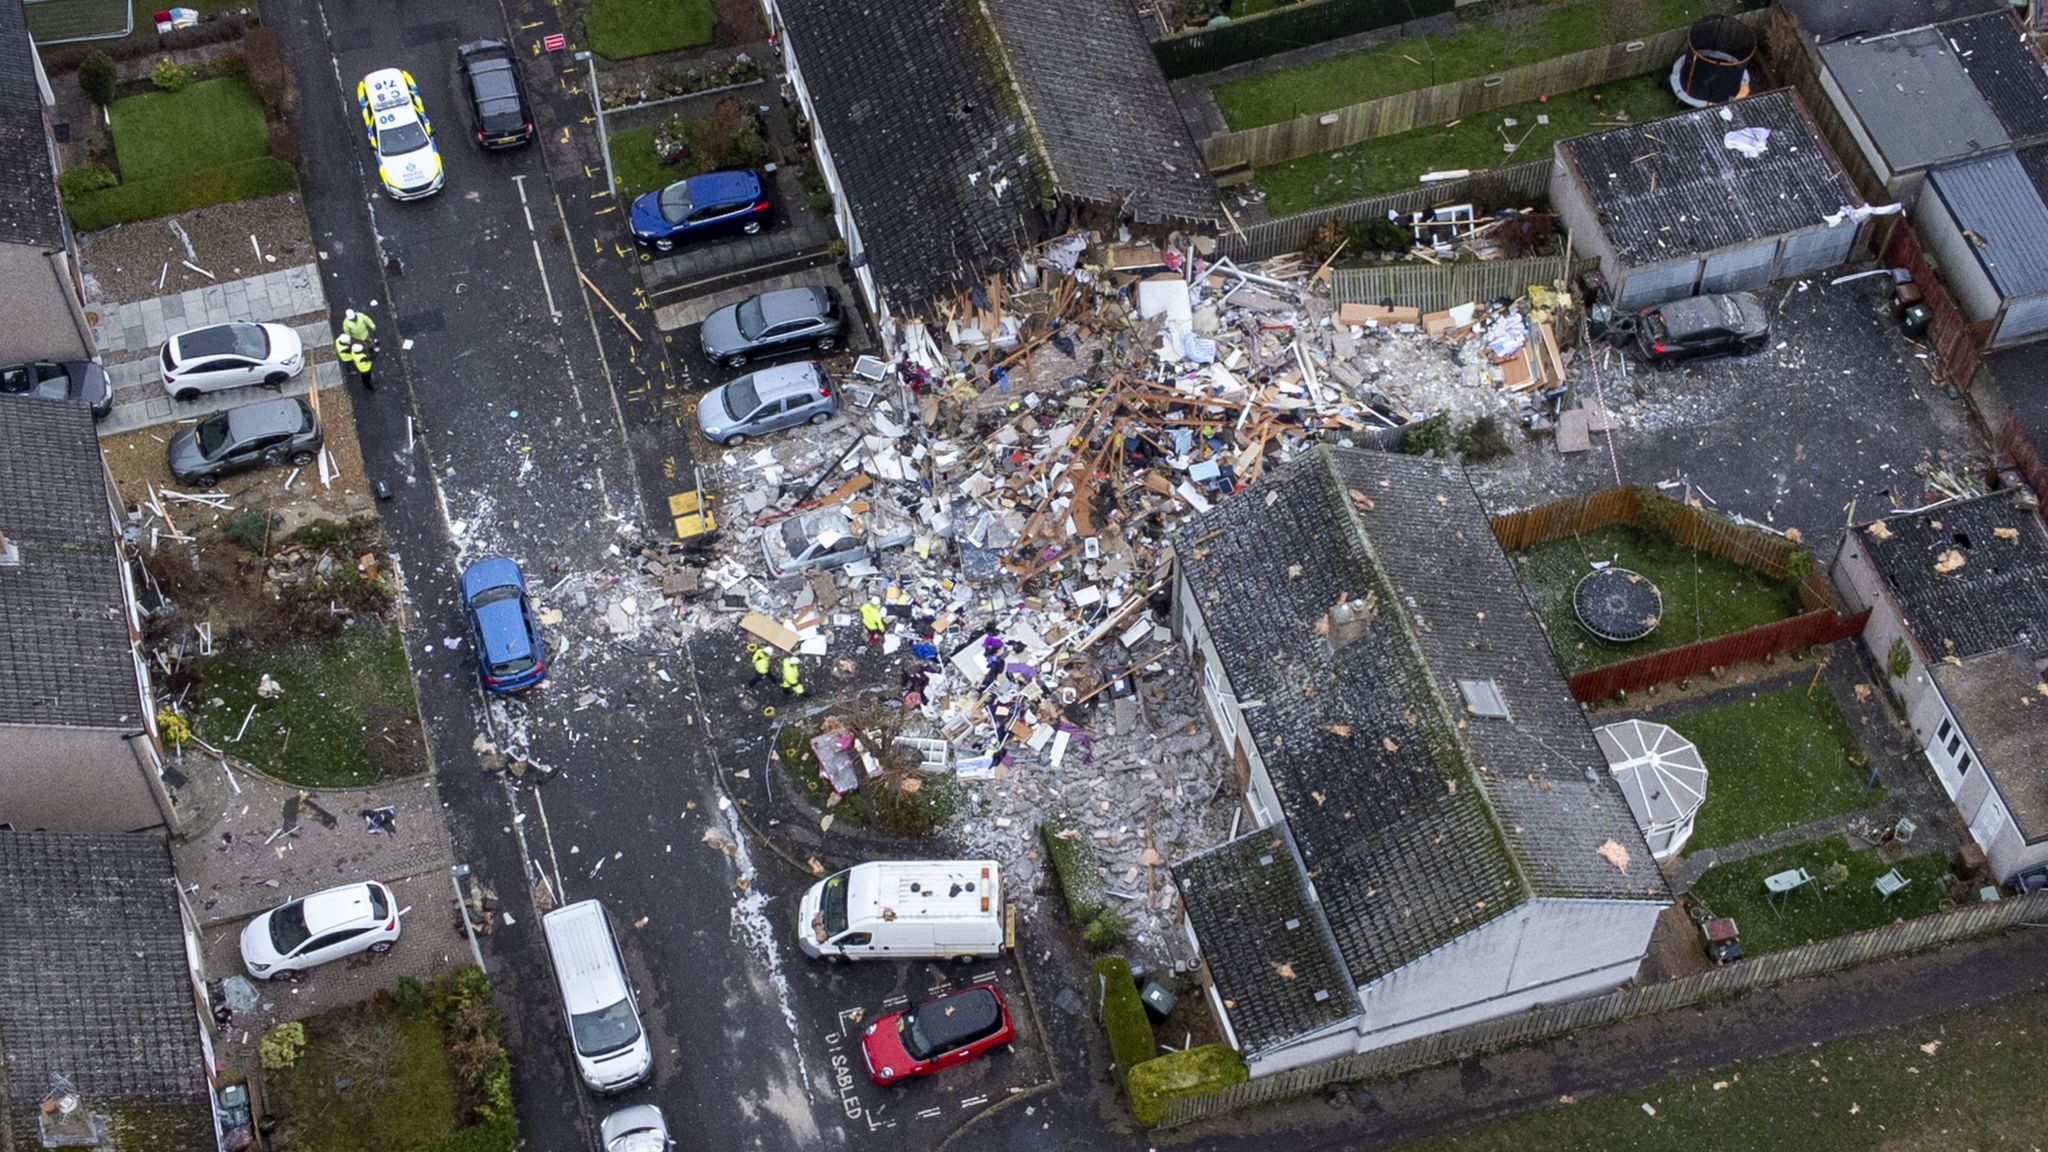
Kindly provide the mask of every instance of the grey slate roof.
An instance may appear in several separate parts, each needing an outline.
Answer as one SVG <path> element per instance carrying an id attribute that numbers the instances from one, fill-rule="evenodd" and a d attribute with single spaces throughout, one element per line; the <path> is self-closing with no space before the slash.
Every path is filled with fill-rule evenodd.
<path id="1" fill-rule="evenodd" d="M 1619 791 L 1602 774 L 1586 778 L 1602 761 L 1477 498 L 1456 467 L 1412 457 L 1324 448 L 1275 471 L 1189 526 L 1178 550 L 1180 563 L 1269 774 L 1345 964 L 1358 982 L 1367 984 L 1536 895 L 1665 900 L 1669 895 Z M 1368 602 L 1375 614 L 1364 637 L 1331 651 L 1319 622 L 1342 599 Z M 1455 682 L 1494 678 L 1508 703 L 1512 721 L 1465 716 Z M 1624 874 L 1596 853 L 1610 839 L 1627 848 L 1634 862 Z M 1374 508 L 1359 508 L 1351 492 L 1364 493 Z"/>
<path id="2" fill-rule="evenodd" d="M 2021 145 L 2048 137 L 2048 72 L 2011 12 L 1997 12 L 1947 24 L 1940 29 L 1958 53 L 1958 60 L 1978 92 L 2011 139 Z"/>
<path id="3" fill-rule="evenodd" d="M 1215 223 L 1221 218 L 1214 185 L 1141 29 L 1136 8 L 1126 0 L 990 0 L 1013 75 L 1048 155 L 1054 181 L 1059 192 L 1095 202 L 1124 207 L 1141 223 L 1174 219 Z"/>
<path id="4" fill-rule="evenodd" d="M 974 0 L 897 3 L 880 0 L 780 0 L 788 44 L 815 107 L 819 132 L 833 160 L 880 293 L 899 312 L 1002 268 L 1013 267 L 1022 249 L 1039 238 L 1041 189 L 1032 160 L 1036 148 L 1002 69 L 988 25 Z"/>
<path id="5" fill-rule="evenodd" d="M 2010 298 L 2048 291 L 2048 208 L 2029 173 L 2015 154 L 2008 152 L 1934 170 L 1927 184 L 1964 232 L 1970 250 L 2002 297 Z"/>
<path id="6" fill-rule="evenodd" d="M 2004 0 L 1780 0 L 1782 6 L 1794 14 L 1807 41 L 1824 43 L 1852 36 L 1865 36 L 1898 31 L 1978 13 L 2002 10 Z"/>
<path id="7" fill-rule="evenodd" d="M 1940 663 L 1929 666 L 1935 683 L 2022 834 L 2031 843 L 2048 837 L 2048 761 L 2039 754 L 2048 746 L 2048 698 L 2042 695 L 2042 679 L 2026 646 L 2017 646 L 1975 656 L 1956 665 Z"/>
<path id="8" fill-rule="evenodd" d="M 1858 121 L 1894 172 L 1912 171 L 2008 146 L 2012 140 L 1964 67 L 1941 29 L 1926 28 L 1870 41 L 1844 40 L 1822 46 L 1820 52 L 1830 74 L 1845 95 Z"/>
<path id="9" fill-rule="evenodd" d="M 0 424 L 0 531 L 19 548 L 20 563 L 0 567 L 0 723 L 133 728 L 140 720 L 140 698 L 133 664 L 107 490 L 92 418 L 86 406 L 66 401 L 8 397 Z"/>
<path id="10" fill-rule="evenodd" d="M 2048 652 L 2048 536 L 2037 513 L 2023 501 L 2029 496 L 2024 488 L 2012 488 L 1914 513 L 1883 519 L 1882 531 L 1869 524 L 1856 529 L 1866 556 L 1888 585 L 1908 626 L 1932 665 L 1952 656 L 1964 659 L 2022 643 L 2035 653 Z M 1953 551 L 1964 563 L 1943 574 L 1935 569 Z M 1999 537 L 2002 528 L 2011 538 Z"/>
<path id="11" fill-rule="evenodd" d="M 0 837 L 0 961 L 0 1068 L 8 1117 L 0 1126 L 0 1151 L 12 1148 L 41 1150 L 36 1109 L 58 1073 L 78 1087 L 85 1109 L 116 1119 L 145 1119 L 151 1141 L 132 1138 L 115 1147 L 190 1151 L 215 1146 L 196 1006 L 191 989 L 170 857 L 161 839 L 142 835 L 89 835 L 12 832 Z"/>
<path id="12" fill-rule="evenodd" d="M 45 128 L 40 88 L 36 79 L 34 51 L 21 4 L 0 4 L 0 241 L 54 248 L 63 244 L 64 227 L 56 192 L 54 162 Z"/>
<path id="13" fill-rule="evenodd" d="M 1186 913 L 1195 931 L 1241 1052 L 1250 1055 L 1337 1023 L 1360 1011 L 1355 989 L 1306 887 L 1283 820 L 1173 865 L 1172 873 Z"/>
<path id="14" fill-rule="evenodd" d="M 1819 138 L 1794 90 L 1779 89 L 1725 105 L 1567 140 L 1559 146 L 1601 221 L 1602 231 L 1624 265 L 1647 265 L 1690 253 L 1706 253 L 1825 224 L 1822 218 L 1862 202 Z M 1725 133 L 1748 126 L 1770 129 L 1766 153 L 1753 160 L 1723 145 Z"/>

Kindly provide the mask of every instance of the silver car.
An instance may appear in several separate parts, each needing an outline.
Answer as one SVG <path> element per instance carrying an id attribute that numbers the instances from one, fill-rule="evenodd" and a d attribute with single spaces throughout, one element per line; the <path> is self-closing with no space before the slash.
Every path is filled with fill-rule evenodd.
<path id="1" fill-rule="evenodd" d="M 656 1105 L 639 1104 L 611 1113 L 601 1121 L 601 1136 L 604 1152 L 665 1152 L 672 1142 L 664 1115 Z"/>
<path id="2" fill-rule="evenodd" d="M 750 360 L 805 347 L 828 353 L 835 349 L 844 314 L 838 293 L 830 287 L 812 286 L 779 290 L 760 294 L 710 314 L 700 328 L 700 343 L 708 360 L 736 370 Z"/>
<path id="3" fill-rule="evenodd" d="M 708 440 L 728 446 L 739 445 L 750 437 L 803 423 L 822 424 L 831 419 L 838 409 L 838 397 L 822 364 L 812 361 L 763 369 L 736 379 L 705 394 L 697 409 L 700 429 Z"/>
<path id="4" fill-rule="evenodd" d="M 914 532 L 902 527 L 878 528 L 865 535 L 855 532 L 850 518 L 838 508 L 825 508 L 783 520 L 777 529 L 761 533 L 763 553 L 770 575 L 777 577 L 804 570 L 836 568 L 863 560 L 880 551 L 906 546 L 914 537 Z"/>

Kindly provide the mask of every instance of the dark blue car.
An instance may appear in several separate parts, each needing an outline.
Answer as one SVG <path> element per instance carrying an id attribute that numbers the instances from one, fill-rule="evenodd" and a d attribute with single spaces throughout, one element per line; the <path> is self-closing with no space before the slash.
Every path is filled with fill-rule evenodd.
<path id="1" fill-rule="evenodd" d="M 631 206 L 629 225 L 636 243 L 664 253 L 681 244 L 732 234 L 757 234 L 772 222 L 773 206 L 763 178 L 753 170 L 715 172 L 694 176 L 638 197 Z"/>
<path id="2" fill-rule="evenodd" d="M 534 686 L 546 677 L 545 659 L 537 623 L 528 600 L 522 571 L 517 563 L 507 557 L 492 557 L 473 562 L 461 574 L 461 590 L 484 686 L 492 692 L 510 693 Z"/>

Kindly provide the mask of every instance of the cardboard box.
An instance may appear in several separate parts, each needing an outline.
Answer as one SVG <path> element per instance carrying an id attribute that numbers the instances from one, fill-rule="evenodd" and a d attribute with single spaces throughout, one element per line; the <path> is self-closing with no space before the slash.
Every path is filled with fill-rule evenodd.
<path id="1" fill-rule="evenodd" d="M 1423 314 L 1422 322 L 1425 332 L 1432 338 L 1441 338 L 1446 336 L 1457 327 L 1449 310 Z"/>
<path id="2" fill-rule="evenodd" d="M 1423 317 L 1419 308 L 1398 306 L 1389 308 L 1381 305 L 1352 303 L 1341 304 L 1338 317 L 1339 323 L 1349 326 L 1361 326 L 1371 324 L 1387 327 L 1403 323 L 1420 324 Z"/>

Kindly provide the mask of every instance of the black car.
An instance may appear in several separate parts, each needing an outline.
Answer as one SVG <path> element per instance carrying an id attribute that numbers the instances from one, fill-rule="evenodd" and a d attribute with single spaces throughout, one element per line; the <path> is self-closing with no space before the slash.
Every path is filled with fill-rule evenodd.
<path id="1" fill-rule="evenodd" d="M 1769 316 L 1763 304 L 1753 293 L 1742 292 L 1691 297 L 1643 309 L 1637 320 L 1636 341 L 1642 358 L 1660 370 L 1669 370 L 1688 360 L 1715 356 L 1751 354 L 1765 347 L 1769 337 Z"/>
<path id="2" fill-rule="evenodd" d="M 0 395 L 18 395 L 70 400 L 89 404 L 96 419 L 104 418 L 110 413 L 113 405 L 111 384 L 103 366 L 93 361 L 50 362 L 41 361 L 0 367 Z"/>
<path id="3" fill-rule="evenodd" d="M 284 463 L 300 468 L 313 462 L 325 441 L 319 420 L 304 398 L 283 398 L 262 401 L 219 412 L 174 435 L 166 448 L 169 469 L 181 483 L 209 485 L 228 474 Z"/>
<path id="4" fill-rule="evenodd" d="M 835 349 L 844 314 L 838 293 L 830 287 L 810 286 L 767 292 L 711 313 L 704 321 L 699 334 L 706 358 L 730 368 L 740 368 L 753 358 L 799 349 L 829 352 Z"/>
<path id="5" fill-rule="evenodd" d="M 528 142 L 533 134 L 532 116 L 514 57 L 505 43 L 491 40 L 480 40 L 458 47 L 458 70 L 462 77 L 476 139 L 482 147 L 496 149 L 513 147 Z"/>

